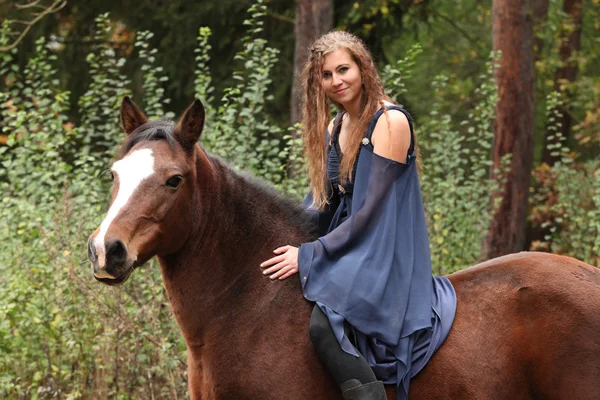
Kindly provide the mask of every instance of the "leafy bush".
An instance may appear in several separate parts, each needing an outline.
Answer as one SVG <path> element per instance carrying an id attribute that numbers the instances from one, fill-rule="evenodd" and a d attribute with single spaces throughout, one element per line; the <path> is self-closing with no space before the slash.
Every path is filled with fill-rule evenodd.
<path id="1" fill-rule="evenodd" d="M 499 182 L 490 178 L 491 160 L 491 146 L 494 134 L 492 126 L 497 98 L 497 90 L 493 76 L 496 59 L 492 56 L 488 63 L 487 72 L 480 77 L 480 83 L 474 94 L 475 108 L 468 115 L 468 119 L 460 122 L 457 129 L 450 115 L 443 113 L 444 101 L 444 93 L 447 83 L 447 76 L 438 76 L 432 83 L 434 91 L 429 118 L 426 118 L 419 135 L 420 143 L 424 149 L 421 181 L 430 237 L 432 264 L 435 272 L 442 274 L 452 272 L 475 264 L 480 256 L 483 237 L 487 234 L 491 219 L 493 208 L 500 204 L 491 204 L 490 199 L 499 191 Z M 504 171 L 511 159 L 506 156 L 499 170 Z M 500 172 L 496 176 L 504 176 Z"/>
<path id="2" fill-rule="evenodd" d="M 554 156 L 559 156 L 560 160 L 550 167 L 546 164 L 540 165 L 534 172 L 534 177 L 539 187 L 535 193 L 535 205 L 530 218 L 534 224 L 544 230 L 545 236 L 542 242 L 533 244 L 535 249 L 549 251 L 560 254 L 575 255 L 580 259 L 593 265 L 600 266 L 600 199 L 600 160 L 595 159 L 580 161 L 577 153 L 571 152 L 559 130 L 560 120 L 559 106 L 562 102 L 561 96 L 553 91 L 546 99 L 546 110 L 550 143 L 555 136 L 559 139 L 556 144 L 549 143 L 548 147 Z"/>
<path id="3" fill-rule="evenodd" d="M 103 35 L 110 30 L 107 15 L 98 17 L 98 46 L 88 59 L 94 78 L 85 96 L 80 99 L 81 123 L 77 128 L 67 121 L 68 94 L 57 89 L 52 61 L 41 39 L 38 43 L 37 56 L 31 59 L 24 71 L 13 71 L 15 76 L 3 97 L 11 99 L 3 103 L 2 114 L 11 147 L 0 149 L 3 157 L 0 181 L 3 195 L 0 219 L 4 222 L 0 234 L 3 250 L 0 254 L 0 377 L 0 397 L 5 398 L 125 398 L 176 397 L 186 392 L 184 373 L 185 347 L 169 312 L 158 269 L 152 265 L 134 276 L 132 284 L 118 289 L 111 289 L 91 282 L 85 248 L 86 238 L 98 224 L 106 206 L 109 182 L 101 173 L 109 165 L 116 145 L 122 138 L 116 117 L 119 97 L 126 93 L 125 82 L 118 72 L 124 61 L 107 45 Z M 147 99 L 159 99 L 161 94 L 150 73 L 145 94 Z M 160 107 L 150 107 L 151 112 L 160 113 Z"/>

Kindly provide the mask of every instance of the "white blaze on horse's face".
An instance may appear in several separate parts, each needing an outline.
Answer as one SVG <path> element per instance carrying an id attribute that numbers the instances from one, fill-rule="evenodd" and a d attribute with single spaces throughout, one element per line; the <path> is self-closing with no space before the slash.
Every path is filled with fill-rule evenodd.
<path id="1" fill-rule="evenodd" d="M 106 278 L 113 279 L 116 278 L 107 273 L 104 269 L 106 263 L 105 250 L 105 237 L 112 223 L 122 209 L 126 207 L 133 194 L 143 181 L 154 173 L 154 157 L 151 149 L 141 149 L 135 151 L 129 155 L 113 164 L 111 171 L 119 178 L 119 187 L 117 195 L 100 227 L 100 230 L 94 241 L 94 245 L 97 253 L 99 270 L 94 274 L 98 278 Z"/>

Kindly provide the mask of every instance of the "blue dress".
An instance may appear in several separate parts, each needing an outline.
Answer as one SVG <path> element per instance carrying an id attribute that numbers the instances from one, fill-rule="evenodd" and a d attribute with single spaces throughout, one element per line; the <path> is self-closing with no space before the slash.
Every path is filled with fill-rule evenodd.
<path id="1" fill-rule="evenodd" d="M 327 160 L 328 178 L 331 184 L 329 205 L 322 211 L 315 210 L 311 192 L 304 201 L 305 207 L 312 211 L 322 235 L 316 241 L 303 244 L 299 247 L 298 267 L 304 296 L 318 305 L 327 316 L 343 351 L 357 356 L 356 349 L 362 354 L 372 367 L 377 377 L 387 384 L 397 384 L 398 400 L 407 400 L 410 380 L 422 369 L 448 336 L 456 310 L 456 294 L 449 280 L 444 277 L 433 277 L 429 249 L 429 242 L 414 150 L 414 136 L 412 120 L 407 111 L 397 106 L 388 106 L 388 110 L 399 110 L 407 116 L 411 132 L 411 143 L 405 164 L 375 154 L 371 142 L 371 135 L 383 110 L 379 110 L 373 118 L 363 139 L 353 172 L 354 180 L 341 186 L 339 179 L 339 162 L 342 155 L 338 143 L 340 113 L 336 118 Z M 345 325 L 353 331 L 354 343 L 346 336 Z"/>

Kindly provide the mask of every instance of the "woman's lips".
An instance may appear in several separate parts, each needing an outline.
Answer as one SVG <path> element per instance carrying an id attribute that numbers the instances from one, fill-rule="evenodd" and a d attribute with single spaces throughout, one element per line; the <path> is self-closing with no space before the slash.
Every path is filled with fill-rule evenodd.
<path id="1" fill-rule="evenodd" d="M 345 92 L 347 88 L 343 88 L 345 89 L 340 89 L 336 91 L 335 90 L 335 94 L 339 95 L 344 93 Z"/>

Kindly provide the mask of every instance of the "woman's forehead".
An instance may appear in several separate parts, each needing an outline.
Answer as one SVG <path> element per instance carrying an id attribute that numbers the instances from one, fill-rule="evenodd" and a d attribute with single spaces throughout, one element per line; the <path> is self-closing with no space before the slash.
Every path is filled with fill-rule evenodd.
<path id="1" fill-rule="evenodd" d="M 342 64 L 346 64 L 355 63 L 348 49 L 342 47 L 335 50 L 324 55 L 323 66 L 323 70 L 333 69 Z"/>

